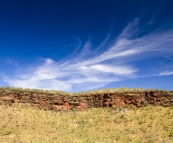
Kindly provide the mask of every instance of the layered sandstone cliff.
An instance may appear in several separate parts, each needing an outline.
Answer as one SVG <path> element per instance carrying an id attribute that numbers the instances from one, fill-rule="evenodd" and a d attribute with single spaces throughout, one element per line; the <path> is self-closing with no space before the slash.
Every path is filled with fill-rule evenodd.
<path id="1" fill-rule="evenodd" d="M 138 107 L 146 106 L 149 104 L 163 106 L 173 106 L 173 91 L 157 90 L 150 90 L 128 89 L 118 89 L 106 90 L 96 91 L 77 93 L 69 93 L 57 91 L 49 91 L 37 90 L 27 89 L 7 88 L 0 88 L 0 104 L 8 104 L 10 105 L 14 103 L 29 103 L 32 105 L 41 109 L 48 110 L 74 110 L 72 109 L 82 110 L 87 108 L 98 107 L 135 107 L 133 106 Z"/>

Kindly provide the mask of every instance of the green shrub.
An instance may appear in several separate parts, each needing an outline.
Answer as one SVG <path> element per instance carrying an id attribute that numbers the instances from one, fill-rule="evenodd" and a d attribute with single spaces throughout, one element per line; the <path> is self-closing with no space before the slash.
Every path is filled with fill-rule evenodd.
<path id="1" fill-rule="evenodd" d="M 1 129 L 0 131 L 0 135 L 3 136 L 11 134 L 11 130 L 9 129 Z"/>
<path id="2" fill-rule="evenodd" d="M 169 137 L 173 137 L 173 130 L 171 130 L 169 136 Z"/>

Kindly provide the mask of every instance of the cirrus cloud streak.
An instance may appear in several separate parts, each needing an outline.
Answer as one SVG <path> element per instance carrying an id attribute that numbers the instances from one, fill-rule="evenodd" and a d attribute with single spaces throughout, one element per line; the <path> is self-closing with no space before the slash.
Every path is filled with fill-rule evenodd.
<path id="1" fill-rule="evenodd" d="M 83 47 L 83 51 L 79 54 L 76 50 L 68 60 L 58 62 L 51 59 L 44 59 L 44 63 L 38 66 L 34 67 L 32 71 L 28 72 L 26 70 L 22 73 L 20 72 L 11 76 L 3 75 L 3 80 L 11 86 L 20 87 L 36 88 L 47 89 L 52 89 L 70 91 L 76 91 L 93 89 L 102 87 L 109 83 L 123 80 L 127 78 L 131 78 L 141 76 L 138 72 L 140 69 L 140 67 L 136 67 L 133 63 L 128 62 L 128 60 L 137 60 L 136 57 L 140 60 L 155 55 L 159 57 L 163 57 L 168 55 L 173 56 L 173 30 L 154 32 L 140 37 L 136 35 L 140 32 L 137 27 L 138 25 L 138 19 L 134 19 L 136 20 L 132 22 L 126 27 L 124 29 L 111 45 L 112 46 L 106 47 L 109 42 L 110 35 L 105 39 L 95 51 L 90 51 L 91 41 L 87 42 Z M 98 50 L 104 46 L 108 49 L 98 55 Z M 159 76 L 170 75 L 173 73 L 171 72 L 160 72 Z M 81 47 L 81 40 L 79 44 Z"/>

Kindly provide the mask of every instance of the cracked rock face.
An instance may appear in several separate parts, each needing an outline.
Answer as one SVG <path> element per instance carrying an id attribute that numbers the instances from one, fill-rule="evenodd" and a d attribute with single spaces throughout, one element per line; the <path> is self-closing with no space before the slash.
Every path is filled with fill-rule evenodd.
<path id="1" fill-rule="evenodd" d="M 146 90 L 142 90 L 134 91 L 136 90 L 119 91 L 115 91 L 110 93 L 106 93 L 100 92 L 93 94 L 94 93 L 88 94 L 90 93 L 79 95 L 70 95 L 72 94 L 60 95 L 51 93 L 39 92 L 40 93 L 34 92 L 25 92 L 24 90 L 19 92 L 20 91 L 9 90 L 11 89 L 5 90 L 1 89 L 0 94 L 0 103 L 2 104 L 23 103 L 32 103 L 30 104 L 41 109 L 48 110 L 70 110 L 74 109 L 79 110 L 84 110 L 88 108 L 97 107 L 117 107 L 134 106 L 139 107 L 146 106 L 149 104 L 163 106 L 173 106 L 173 92 L 171 91 L 162 91 L 156 90 L 150 91 Z"/>

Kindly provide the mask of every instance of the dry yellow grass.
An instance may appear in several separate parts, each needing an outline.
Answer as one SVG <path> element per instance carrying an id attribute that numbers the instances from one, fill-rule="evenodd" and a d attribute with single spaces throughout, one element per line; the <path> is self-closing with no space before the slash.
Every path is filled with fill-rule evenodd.
<path id="1" fill-rule="evenodd" d="M 61 112 L 49 111 L 45 111 L 36 109 L 26 104 L 14 104 L 11 106 L 0 105 L 0 142 L 3 143 L 56 143 L 83 143 L 87 142 L 92 143 L 141 143 L 173 143 L 173 107 L 166 108 L 162 107 L 157 107 L 149 106 L 144 108 L 136 109 L 128 109 L 127 112 L 117 112 L 117 110 L 109 108 L 97 108 L 89 109 L 85 111 L 76 112 L 76 111 Z"/>

